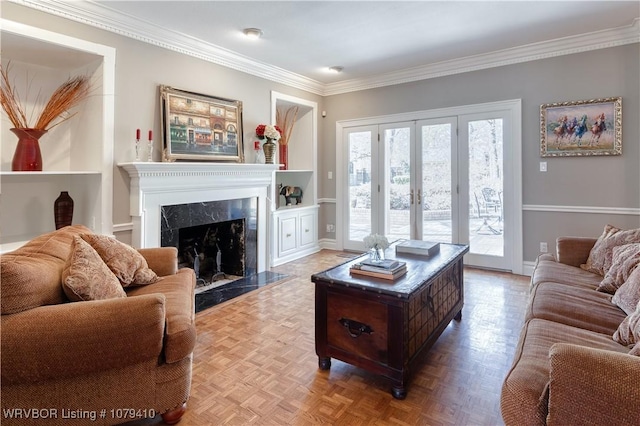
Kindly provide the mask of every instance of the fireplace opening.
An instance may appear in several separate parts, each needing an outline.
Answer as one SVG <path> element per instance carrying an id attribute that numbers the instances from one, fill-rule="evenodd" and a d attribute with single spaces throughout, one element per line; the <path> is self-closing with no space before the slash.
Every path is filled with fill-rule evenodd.
<path id="1" fill-rule="evenodd" d="M 180 266 L 194 269 L 198 277 L 198 285 L 196 292 L 202 292 L 240 278 L 251 277 L 257 273 L 258 246 L 258 197 L 236 199 L 220 200 L 161 206 L 161 218 L 160 225 L 161 247 L 177 247 Z M 221 257 L 220 262 L 217 261 L 217 255 Z M 220 273 L 225 274 L 225 279 Z"/>
<path id="2" fill-rule="evenodd" d="M 197 291 L 211 288 L 241 278 L 246 275 L 245 219 L 235 219 L 214 223 L 180 228 L 178 234 L 178 256 L 179 266 L 191 268 L 195 271 L 197 284 Z"/>

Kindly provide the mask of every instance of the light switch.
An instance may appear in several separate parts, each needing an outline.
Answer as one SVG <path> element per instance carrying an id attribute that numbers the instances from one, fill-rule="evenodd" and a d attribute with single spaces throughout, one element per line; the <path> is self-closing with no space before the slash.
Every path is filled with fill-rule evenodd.
<path id="1" fill-rule="evenodd" d="M 333 176 L 332 171 L 329 171 L 328 174 L 328 179 L 331 180 Z"/>
<path id="2" fill-rule="evenodd" d="M 540 172 L 546 172 L 547 170 L 547 162 L 545 161 L 541 161 L 540 164 Z"/>

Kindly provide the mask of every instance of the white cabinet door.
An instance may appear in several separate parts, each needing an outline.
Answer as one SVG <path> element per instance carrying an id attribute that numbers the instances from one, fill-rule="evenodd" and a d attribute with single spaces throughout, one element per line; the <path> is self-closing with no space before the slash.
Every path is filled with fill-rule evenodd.
<path id="1" fill-rule="evenodd" d="M 307 213 L 302 213 L 300 216 L 300 248 L 304 248 L 307 246 L 315 244 L 317 239 L 315 234 L 317 229 L 316 217 L 315 211 Z"/>
<path id="2" fill-rule="evenodd" d="M 271 266 L 278 266 L 285 263 L 308 255 L 319 251 L 320 247 L 318 241 L 318 206 L 310 206 L 308 207 L 292 208 L 281 210 L 274 212 L 272 221 L 274 233 L 273 238 Z"/>
<path id="3" fill-rule="evenodd" d="M 280 218 L 279 225 L 279 257 L 281 257 L 296 249 L 297 247 L 296 243 L 297 241 L 297 216 L 290 217 Z"/>

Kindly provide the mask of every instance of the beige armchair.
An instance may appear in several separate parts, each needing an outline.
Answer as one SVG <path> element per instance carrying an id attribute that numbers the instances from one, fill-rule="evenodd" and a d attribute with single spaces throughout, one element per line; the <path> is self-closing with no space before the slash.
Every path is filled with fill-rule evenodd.
<path id="1" fill-rule="evenodd" d="M 195 275 L 191 269 L 177 269 L 177 252 L 175 248 L 162 248 L 139 250 L 152 270 L 162 277 L 158 283 L 127 289 L 127 297 L 104 300 L 69 302 L 64 299 L 64 293 L 58 294 L 52 283 L 60 279 L 61 266 L 68 256 L 73 235 L 90 230 L 79 226 L 65 228 L 37 238 L 15 252 L 2 256 L 2 299 L 1 336 L 2 424 L 116 424 L 161 414 L 166 424 L 178 423 L 185 410 L 191 383 L 192 352 L 195 345 L 194 302 Z M 40 281 L 33 282 L 33 270 L 41 270 Z"/>

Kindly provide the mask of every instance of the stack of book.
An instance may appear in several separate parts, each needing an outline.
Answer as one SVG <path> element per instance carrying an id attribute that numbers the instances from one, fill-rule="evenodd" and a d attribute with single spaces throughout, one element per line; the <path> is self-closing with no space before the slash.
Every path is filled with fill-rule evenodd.
<path id="1" fill-rule="evenodd" d="M 390 280 L 394 280 L 404 275 L 407 271 L 406 262 L 394 260 L 372 261 L 366 260 L 359 263 L 357 263 L 351 266 L 350 271 L 353 274 L 361 275 Z"/>

